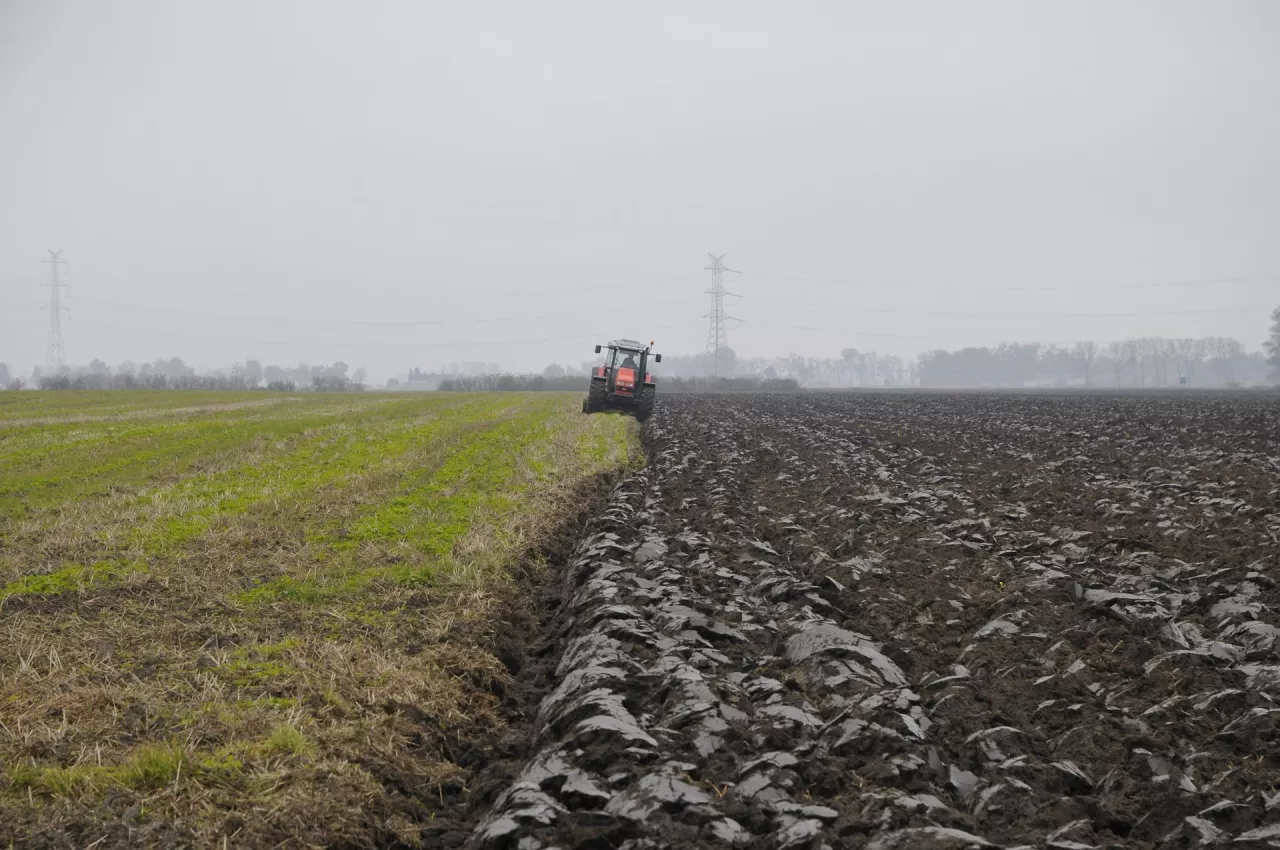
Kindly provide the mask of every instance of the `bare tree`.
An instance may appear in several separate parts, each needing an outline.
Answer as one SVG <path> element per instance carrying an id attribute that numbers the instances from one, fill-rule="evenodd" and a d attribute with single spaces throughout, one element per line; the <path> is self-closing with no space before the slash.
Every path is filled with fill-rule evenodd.
<path id="1" fill-rule="evenodd" d="M 1157 338 L 1145 337 L 1135 341 L 1142 363 L 1141 368 L 1142 386 L 1146 387 L 1146 375 L 1150 373 L 1152 386 L 1156 386 L 1162 383 L 1161 376 L 1163 341 Z"/>
<path id="2" fill-rule="evenodd" d="M 1127 354 L 1126 343 L 1114 341 L 1108 344 L 1108 352 L 1112 363 L 1115 386 L 1119 387 L 1123 386 L 1123 380 L 1124 364 L 1127 359 Z"/>
<path id="3" fill-rule="evenodd" d="M 1091 374 L 1095 360 L 1098 356 L 1099 350 L 1097 343 L 1090 341 L 1083 341 L 1075 344 L 1073 351 L 1075 357 L 1079 360 L 1083 369 L 1085 385 L 1091 385 Z"/>
<path id="4" fill-rule="evenodd" d="M 1171 353 L 1174 359 L 1180 384 L 1184 382 L 1189 385 L 1191 381 L 1191 366 L 1193 359 L 1197 359 L 1198 345 L 1197 339 L 1181 338 L 1169 341 Z"/>
<path id="5" fill-rule="evenodd" d="M 1159 370 L 1162 386 L 1169 386 L 1169 365 L 1174 365 L 1176 370 L 1176 357 L 1170 340 L 1163 338 L 1151 338 L 1153 352 Z"/>
<path id="6" fill-rule="evenodd" d="M 846 348 L 841 351 L 841 357 L 847 369 L 849 386 L 853 386 L 855 379 L 855 369 L 859 359 L 859 352 L 853 348 Z"/>
<path id="7" fill-rule="evenodd" d="M 1145 374 L 1145 350 L 1140 340 L 1129 340 L 1124 343 L 1126 358 L 1131 367 L 1132 375 L 1136 376 L 1139 387 L 1145 387 L 1146 383 Z"/>
<path id="8" fill-rule="evenodd" d="M 1268 356 L 1267 360 L 1271 367 L 1269 379 L 1280 384 L 1280 307 L 1276 307 L 1270 315 L 1272 322 L 1269 339 L 1262 345 Z"/>
<path id="9" fill-rule="evenodd" d="M 1225 357 L 1225 346 L 1223 338 L 1217 337 L 1209 337 L 1204 340 L 1205 354 L 1213 370 L 1218 386 L 1222 386 L 1225 382 L 1225 376 L 1226 370 L 1224 361 Z"/>
<path id="10" fill-rule="evenodd" d="M 1223 384 L 1230 384 L 1234 382 L 1235 374 L 1234 367 L 1237 361 L 1244 353 L 1244 347 L 1241 342 L 1233 338 L 1224 338 L 1222 342 L 1222 354 Z"/>
<path id="11" fill-rule="evenodd" d="M 1206 354 L 1212 364 L 1220 386 L 1224 386 L 1230 381 L 1232 372 L 1232 361 L 1243 353 L 1243 347 L 1241 343 L 1233 338 L 1219 337 L 1212 337 L 1205 340 Z"/>

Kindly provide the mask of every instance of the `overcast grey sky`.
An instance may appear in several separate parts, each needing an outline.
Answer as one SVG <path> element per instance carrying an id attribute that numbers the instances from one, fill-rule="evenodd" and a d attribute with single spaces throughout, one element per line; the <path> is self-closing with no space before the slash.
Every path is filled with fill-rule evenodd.
<path id="1" fill-rule="evenodd" d="M 727 253 L 743 325 L 730 334 L 739 355 L 835 354 L 845 346 L 902 353 L 974 343 L 1161 335 L 1235 335 L 1254 349 L 1265 336 L 1267 309 L 1280 302 L 1280 3 L 1263 0 L 1107 0 L 928 2 L 427 2 L 283 0 L 0 0 L 0 360 L 28 367 L 44 360 L 44 250 L 61 247 L 70 262 L 69 361 L 144 359 L 175 355 L 208 367 L 242 359 L 366 364 L 375 377 L 454 360 L 494 360 L 513 370 L 588 359 L 592 342 L 614 336 L 655 338 L 664 353 L 701 351 L 706 333 L 707 252 Z"/>

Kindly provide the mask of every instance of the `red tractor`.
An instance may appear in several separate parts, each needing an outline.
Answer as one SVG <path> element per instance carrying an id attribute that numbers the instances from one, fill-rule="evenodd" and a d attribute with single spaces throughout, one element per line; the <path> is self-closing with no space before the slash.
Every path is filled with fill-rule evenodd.
<path id="1" fill-rule="evenodd" d="M 647 346 L 635 340 L 617 339 L 604 346 L 608 351 L 604 365 L 593 368 L 588 391 L 582 407 L 584 413 L 593 413 L 611 408 L 631 410 L 639 421 L 644 421 L 652 414 L 656 394 L 655 377 L 647 371 L 650 356 L 656 364 L 661 362 L 661 355 L 651 353 L 652 342 Z M 595 345 L 595 353 L 600 354 L 603 346 Z"/>

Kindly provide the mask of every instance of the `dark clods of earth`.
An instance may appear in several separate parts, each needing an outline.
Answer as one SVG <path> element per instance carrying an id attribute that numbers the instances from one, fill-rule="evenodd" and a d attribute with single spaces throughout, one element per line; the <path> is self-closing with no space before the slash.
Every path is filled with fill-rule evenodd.
<path id="1" fill-rule="evenodd" d="M 667 397 L 646 429 L 652 465 L 618 485 L 559 571 L 541 634 L 524 649 L 506 694 L 513 727 L 472 780 L 465 813 L 430 830 L 424 841 L 482 848 L 889 848 L 1280 847 L 1280 403 L 1274 396 L 870 395 Z"/>

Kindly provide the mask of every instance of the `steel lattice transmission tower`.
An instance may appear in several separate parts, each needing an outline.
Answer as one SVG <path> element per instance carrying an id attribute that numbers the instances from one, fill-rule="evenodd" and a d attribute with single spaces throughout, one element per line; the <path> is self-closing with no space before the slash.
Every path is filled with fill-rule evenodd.
<path id="1" fill-rule="evenodd" d="M 59 279 L 59 267 L 67 262 L 61 259 L 62 251 L 48 250 L 49 258 L 43 261 L 51 265 L 51 278 L 45 285 L 50 288 L 50 302 L 48 308 L 50 315 L 49 333 L 47 346 L 46 365 L 50 374 L 56 374 L 65 364 L 64 342 L 61 317 L 64 308 L 61 304 L 61 291 L 68 285 Z"/>
<path id="2" fill-rule="evenodd" d="M 703 317 L 709 319 L 707 342 L 707 351 L 714 354 L 715 376 L 720 378 L 722 350 L 728 348 L 726 321 L 739 321 L 726 313 L 723 299 L 727 296 L 738 297 L 725 290 L 723 278 L 724 272 L 734 270 L 726 268 L 723 263 L 724 254 L 717 256 L 709 254 L 712 263 L 705 268 L 712 272 L 712 284 L 707 293 L 712 295 L 713 299 L 711 312 Z"/>

